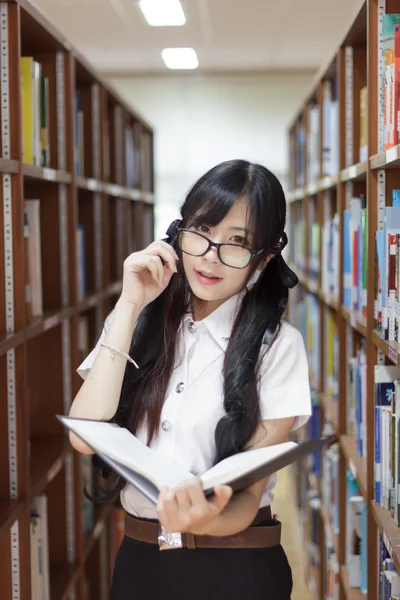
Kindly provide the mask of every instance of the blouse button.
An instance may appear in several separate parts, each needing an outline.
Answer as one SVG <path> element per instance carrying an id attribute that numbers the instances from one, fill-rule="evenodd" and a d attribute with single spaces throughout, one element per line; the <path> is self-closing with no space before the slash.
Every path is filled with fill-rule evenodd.
<path id="1" fill-rule="evenodd" d="M 182 382 L 180 382 L 176 387 L 176 393 L 180 393 L 184 390 L 185 384 Z"/>
<path id="2" fill-rule="evenodd" d="M 188 328 L 190 333 L 195 333 L 196 329 L 197 329 L 195 323 L 191 321 L 189 324 Z"/>
<path id="3" fill-rule="evenodd" d="M 164 420 L 162 423 L 162 429 L 167 432 L 168 432 L 172 429 L 172 425 L 168 420 Z"/>

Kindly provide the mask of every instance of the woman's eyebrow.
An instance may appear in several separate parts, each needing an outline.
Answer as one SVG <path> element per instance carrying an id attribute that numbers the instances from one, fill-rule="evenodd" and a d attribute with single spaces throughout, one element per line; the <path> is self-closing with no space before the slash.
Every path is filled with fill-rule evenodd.
<path id="1" fill-rule="evenodd" d="M 228 228 L 231 230 L 240 231 L 242 231 L 246 233 L 250 233 L 247 229 L 243 227 L 232 226 Z"/>

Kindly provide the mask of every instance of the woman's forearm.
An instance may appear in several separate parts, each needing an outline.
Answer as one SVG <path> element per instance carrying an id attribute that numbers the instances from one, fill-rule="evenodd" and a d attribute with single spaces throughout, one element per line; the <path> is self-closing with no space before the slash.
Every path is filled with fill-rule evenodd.
<path id="1" fill-rule="evenodd" d="M 87 418 L 101 420 L 107 420 L 113 417 L 118 406 L 127 359 L 117 353 L 112 360 L 109 348 L 101 347 L 90 371 L 73 402 L 70 411 L 70 416 L 80 418 Z M 107 343 L 125 352 L 129 352 L 133 331 L 140 313 L 138 309 L 129 303 L 118 301 L 115 307 L 112 323 L 106 337 Z"/>
<path id="2" fill-rule="evenodd" d="M 242 531 L 251 525 L 259 509 L 259 501 L 255 494 L 248 490 L 243 490 L 232 497 L 223 512 L 218 515 L 211 521 L 196 531 L 190 531 L 194 534 L 204 535 L 225 536 L 233 535 Z"/>

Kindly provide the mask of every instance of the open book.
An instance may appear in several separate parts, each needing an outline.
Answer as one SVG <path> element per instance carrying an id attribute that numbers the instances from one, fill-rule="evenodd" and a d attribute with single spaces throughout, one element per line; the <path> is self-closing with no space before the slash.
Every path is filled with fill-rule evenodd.
<path id="1" fill-rule="evenodd" d="M 125 428 L 107 422 L 58 416 L 59 420 L 127 481 L 139 490 L 153 503 L 157 504 L 160 490 L 165 486 L 173 488 L 194 475 L 174 463 L 163 458 L 144 444 Z M 246 451 L 225 459 L 200 476 L 206 496 L 211 496 L 216 485 L 225 484 L 231 486 L 234 492 L 244 489 L 295 461 L 333 442 L 334 438 L 311 439 L 298 444 L 291 442 Z"/>

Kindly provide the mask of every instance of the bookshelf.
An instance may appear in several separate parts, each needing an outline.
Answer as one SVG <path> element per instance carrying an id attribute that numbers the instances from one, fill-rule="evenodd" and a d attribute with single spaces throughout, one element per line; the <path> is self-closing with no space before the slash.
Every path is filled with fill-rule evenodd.
<path id="1" fill-rule="evenodd" d="M 400 340 L 397 334 L 398 249 L 393 246 L 382 256 L 390 215 L 388 207 L 397 207 L 394 191 L 400 188 L 400 145 L 396 139 L 397 122 L 393 115 L 398 97 L 398 65 L 390 66 L 400 47 L 391 56 L 384 53 L 399 35 L 388 31 L 388 15 L 400 14 L 400 4 L 394 0 L 360 0 L 347 29 L 343 33 L 331 58 L 320 70 L 289 128 L 290 191 L 287 196 L 289 211 L 290 262 L 300 281 L 290 300 L 289 315 L 303 332 L 309 356 L 314 412 L 308 432 L 300 432 L 300 436 L 335 432 L 339 442 L 330 456 L 315 457 L 294 468 L 309 560 L 308 574 L 310 585 L 319 599 L 339 600 L 386 600 L 385 582 L 389 579 L 394 587 L 396 577 L 382 571 L 394 569 L 400 575 L 400 529 L 395 522 L 391 502 L 397 503 L 399 454 L 395 431 L 376 420 L 376 406 L 381 404 L 377 395 L 382 384 L 378 379 L 376 367 L 400 366 Z M 380 451 L 381 486 L 387 488 L 389 506 L 382 506 L 376 491 L 376 450 Z M 397 426 L 394 401 L 397 391 L 389 394 L 389 406 L 379 406 L 377 414 L 389 413 L 388 419 Z M 356 531 L 360 533 L 356 549 L 348 540 Z M 390 385 L 399 378 L 397 372 L 390 381 Z M 400 597 L 393 586 L 393 598 Z"/>
<path id="2" fill-rule="evenodd" d="M 90 465 L 71 448 L 61 425 L 55 420 L 55 413 L 66 413 L 82 382 L 74 370 L 96 341 L 104 320 L 120 295 L 123 260 L 129 253 L 153 241 L 154 221 L 153 131 L 149 125 L 108 85 L 32 3 L 22 0 L 0 2 L 0 194 L 2 205 L 0 216 L 0 377 L 0 573 L 3 600 L 29 600 L 35 587 L 43 600 L 83 600 L 107 598 L 115 544 L 117 518 L 112 505 L 88 507 L 82 495 L 83 477 L 95 478 Z M 36 556 L 43 551 L 43 571 Z"/>

